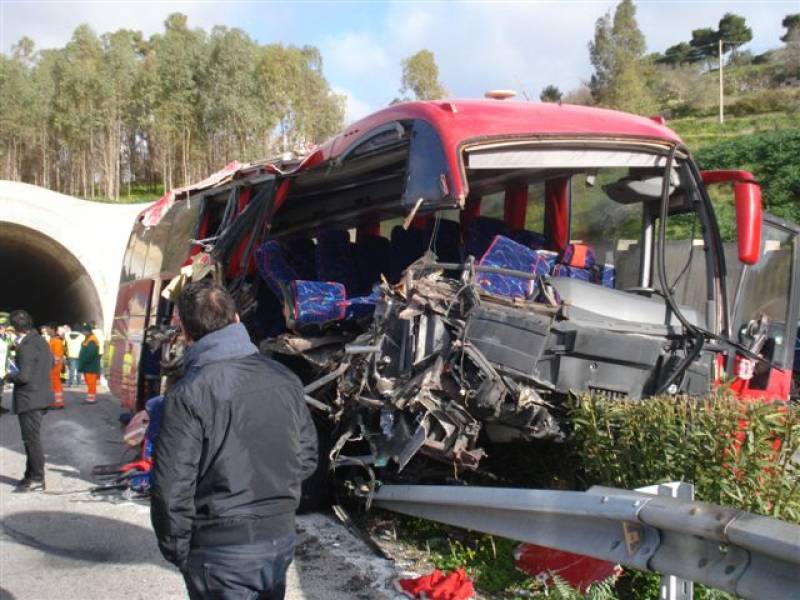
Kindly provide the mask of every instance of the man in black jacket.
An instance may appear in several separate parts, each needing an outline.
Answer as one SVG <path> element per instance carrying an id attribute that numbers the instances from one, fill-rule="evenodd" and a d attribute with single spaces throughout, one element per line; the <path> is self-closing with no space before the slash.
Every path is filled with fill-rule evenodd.
<path id="1" fill-rule="evenodd" d="M 52 354 L 47 343 L 35 329 L 31 315 L 23 310 L 16 310 L 9 316 L 9 321 L 19 335 L 16 347 L 16 368 L 9 369 L 6 378 L 14 384 L 12 403 L 12 409 L 18 416 L 27 459 L 24 477 L 15 488 L 15 492 L 43 491 L 45 487 L 45 463 L 40 434 L 42 419 L 46 409 L 54 400 L 49 374 L 53 364 Z"/>
<path id="2" fill-rule="evenodd" d="M 239 322 L 233 299 L 223 287 L 206 280 L 188 284 L 178 299 L 178 314 L 189 346 L 184 356 L 184 377 L 167 391 L 159 433 L 155 443 L 150 515 L 163 556 L 182 570 L 192 600 L 203 598 L 226 599 L 240 598 L 283 599 L 286 571 L 293 557 L 295 538 L 295 512 L 299 504 L 301 481 L 313 473 L 317 460 L 317 433 L 305 402 L 302 384 L 288 369 L 260 354 Z"/>

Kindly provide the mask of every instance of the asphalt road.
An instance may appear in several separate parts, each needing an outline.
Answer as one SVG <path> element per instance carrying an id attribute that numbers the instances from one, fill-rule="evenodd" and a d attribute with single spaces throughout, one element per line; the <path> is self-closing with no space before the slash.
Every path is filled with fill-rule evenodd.
<path id="1" fill-rule="evenodd" d="M 103 599 L 186 599 L 181 574 L 160 557 L 149 521 L 148 500 L 127 497 L 121 493 L 90 495 L 87 490 L 93 485 L 89 478 L 93 465 L 119 463 L 135 454 L 123 445 L 118 421 L 119 407 L 109 396 L 101 396 L 96 406 L 81 404 L 80 393 L 66 392 L 67 409 L 46 413 L 43 425 L 43 441 L 47 462 L 47 489 L 46 493 L 12 494 L 12 488 L 24 471 L 24 453 L 16 417 L 6 412 L 0 418 L 0 600 Z M 395 574 L 392 563 L 375 557 L 366 546 L 328 515 L 316 514 L 298 517 L 299 545 L 289 575 L 287 600 L 394 599 L 390 583 Z M 4 394 L 3 407 L 10 408 L 10 393 Z"/>

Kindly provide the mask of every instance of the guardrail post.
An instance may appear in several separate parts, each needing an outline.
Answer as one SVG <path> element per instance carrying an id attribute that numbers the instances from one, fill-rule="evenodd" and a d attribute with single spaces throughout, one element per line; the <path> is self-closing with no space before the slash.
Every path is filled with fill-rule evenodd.
<path id="1" fill-rule="evenodd" d="M 659 590 L 659 600 L 693 600 L 693 582 L 673 575 L 665 575 L 661 575 L 661 580 Z M 670 482 L 663 484 L 658 484 L 637 489 L 636 491 L 649 494 L 666 496 L 688 501 L 694 501 L 694 485 L 690 483 L 680 482 Z"/>

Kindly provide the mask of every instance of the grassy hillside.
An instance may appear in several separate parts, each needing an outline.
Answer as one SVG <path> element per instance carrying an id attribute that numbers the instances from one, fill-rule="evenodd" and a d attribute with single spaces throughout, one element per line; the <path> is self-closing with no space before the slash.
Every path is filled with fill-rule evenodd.
<path id="1" fill-rule="evenodd" d="M 771 113 L 742 116 L 726 116 L 725 123 L 719 124 L 717 116 L 697 118 L 693 117 L 670 120 L 667 125 L 677 132 L 693 151 L 738 137 L 761 133 L 791 129 L 800 129 L 800 112 L 773 112 Z"/>
<path id="2" fill-rule="evenodd" d="M 726 118 L 725 124 L 719 124 L 714 117 L 677 119 L 668 123 L 683 139 L 689 145 L 701 169 L 724 169 L 737 168 L 751 171 L 762 185 L 765 207 L 772 213 L 800 223 L 800 131 L 800 111 L 787 111 Z M 712 193 L 724 233 L 731 234 L 735 231 L 729 193 L 724 194 Z"/>

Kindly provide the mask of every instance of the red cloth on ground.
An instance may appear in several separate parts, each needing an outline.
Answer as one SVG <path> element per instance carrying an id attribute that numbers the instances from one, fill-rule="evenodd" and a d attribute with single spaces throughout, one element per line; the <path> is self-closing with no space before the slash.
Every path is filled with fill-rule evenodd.
<path id="1" fill-rule="evenodd" d="M 623 570 L 613 563 L 589 557 L 532 544 L 523 543 L 518 546 L 514 554 L 516 567 L 523 572 L 551 584 L 555 575 L 573 587 L 585 593 L 592 584 L 611 578 L 617 578 Z"/>
<path id="2" fill-rule="evenodd" d="M 474 587 L 463 568 L 460 568 L 446 575 L 437 569 L 426 575 L 416 578 L 396 579 L 396 588 L 410 598 L 433 600 L 467 600 L 474 596 Z"/>

